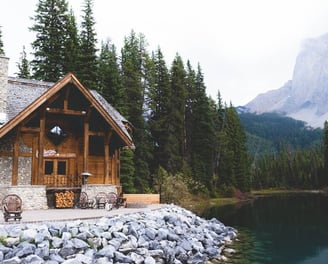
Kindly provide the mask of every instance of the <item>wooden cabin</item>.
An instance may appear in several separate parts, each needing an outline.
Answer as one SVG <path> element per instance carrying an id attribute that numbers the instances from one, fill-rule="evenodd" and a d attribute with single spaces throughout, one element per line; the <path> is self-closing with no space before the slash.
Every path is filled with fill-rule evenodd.
<path id="1" fill-rule="evenodd" d="M 132 125 L 97 92 L 86 88 L 71 72 L 55 83 L 13 78 L 8 77 L 8 58 L 0 57 L 0 198 L 9 193 L 18 193 L 21 197 L 26 208 L 43 208 L 54 205 L 49 203 L 49 195 L 55 191 L 72 190 L 77 192 L 86 187 L 91 190 L 95 187 L 94 192 L 101 190 L 109 191 L 109 186 L 113 187 L 111 191 L 120 187 L 120 149 L 124 147 L 134 148 L 130 134 Z M 31 200 L 38 200 L 37 206 Z"/>

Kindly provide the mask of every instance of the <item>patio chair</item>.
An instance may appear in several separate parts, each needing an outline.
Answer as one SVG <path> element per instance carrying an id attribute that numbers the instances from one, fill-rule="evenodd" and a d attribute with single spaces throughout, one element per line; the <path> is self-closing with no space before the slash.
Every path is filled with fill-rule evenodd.
<path id="1" fill-rule="evenodd" d="M 121 194 L 117 196 L 116 207 L 116 208 L 123 207 L 121 206 L 125 207 L 126 205 L 126 198 L 123 197 L 123 193 L 119 193 Z"/>
<path id="2" fill-rule="evenodd" d="M 114 192 L 110 192 L 108 195 L 108 200 L 109 208 L 111 209 L 115 207 L 117 209 L 122 206 L 125 206 L 126 199 L 124 197 L 123 199 L 123 194 L 120 194 L 119 196 L 115 193 Z"/>
<path id="3" fill-rule="evenodd" d="M 107 201 L 108 203 L 108 198 L 105 192 L 99 192 L 96 196 L 96 207 L 99 209 L 105 209 L 106 205 Z"/>
<path id="4" fill-rule="evenodd" d="M 22 218 L 21 213 L 22 215 L 22 200 L 18 195 L 14 194 L 9 194 L 4 197 L 2 201 L 2 206 L 5 222 L 8 222 L 9 219 L 12 219 L 20 221 Z"/>
<path id="5" fill-rule="evenodd" d="M 78 205 L 78 207 L 82 209 L 91 208 L 93 208 L 94 204 L 94 201 L 89 199 L 87 194 L 86 192 L 82 192 L 81 191 L 79 200 Z"/>
<path id="6" fill-rule="evenodd" d="M 116 207 L 117 201 L 117 197 L 116 193 L 112 192 L 111 191 L 108 195 L 107 205 L 106 209 L 109 210 L 114 209 L 112 208 Z"/>

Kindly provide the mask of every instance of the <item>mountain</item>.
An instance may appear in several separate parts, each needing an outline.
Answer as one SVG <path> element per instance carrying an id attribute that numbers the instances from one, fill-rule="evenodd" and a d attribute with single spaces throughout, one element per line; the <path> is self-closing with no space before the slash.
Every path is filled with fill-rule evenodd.
<path id="1" fill-rule="evenodd" d="M 295 119 L 304 121 L 309 125 L 313 127 L 323 127 L 324 121 L 328 119 L 328 37 L 328 33 L 315 39 L 308 39 L 304 41 L 300 52 L 297 57 L 294 68 L 292 79 L 286 82 L 281 88 L 261 94 L 244 106 L 247 112 L 256 113 L 258 114 L 272 112 L 282 114 Z"/>

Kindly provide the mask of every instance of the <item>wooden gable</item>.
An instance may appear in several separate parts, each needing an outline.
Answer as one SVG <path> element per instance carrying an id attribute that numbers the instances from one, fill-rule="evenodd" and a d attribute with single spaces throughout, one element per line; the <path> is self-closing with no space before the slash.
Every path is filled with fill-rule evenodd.
<path id="1" fill-rule="evenodd" d="M 51 112 L 57 111 L 58 114 L 79 115 L 87 113 L 93 107 L 114 130 L 128 147 L 133 147 L 133 143 L 129 134 L 123 131 L 122 127 L 106 110 L 96 99 L 91 92 L 84 87 L 72 73 L 69 73 L 28 106 L 16 116 L 5 124 L 0 129 L 0 138 L 2 137 L 21 122 L 27 118 L 32 112 L 37 111 L 38 108 L 42 107 L 50 108 L 50 105 L 54 106 Z M 72 89 L 73 86 L 77 89 Z"/>

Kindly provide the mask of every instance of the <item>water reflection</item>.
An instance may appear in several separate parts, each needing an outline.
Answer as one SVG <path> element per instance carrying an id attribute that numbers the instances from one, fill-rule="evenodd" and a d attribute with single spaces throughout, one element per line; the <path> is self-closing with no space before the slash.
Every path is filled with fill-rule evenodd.
<path id="1" fill-rule="evenodd" d="M 239 230 L 239 242 L 234 243 L 234 246 L 238 252 L 230 263 L 272 263 L 305 264 L 328 263 L 328 197 L 320 194 L 304 193 L 300 194 L 296 194 L 276 195 L 268 197 L 260 197 L 251 202 L 246 203 L 235 206 L 231 205 L 222 207 L 211 207 L 202 215 L 207 218 L 215 217 L 227 225 L 233 226 Z"/>

